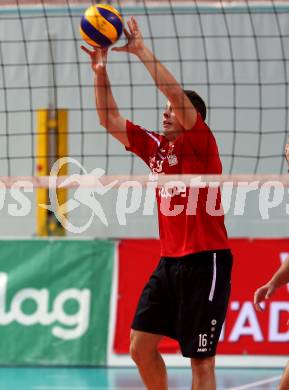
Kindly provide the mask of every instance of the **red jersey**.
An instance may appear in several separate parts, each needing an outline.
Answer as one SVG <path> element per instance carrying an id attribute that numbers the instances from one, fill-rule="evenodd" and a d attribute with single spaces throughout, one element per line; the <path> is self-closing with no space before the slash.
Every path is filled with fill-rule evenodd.
<path id="1" fill-rule="evenodd" d="M 192 253 L 210 250 L 228 249 L 228 242 L 223 213 L 213 215 L 212 209 L 208 204 L 208 188 L 192 189 L 179 185 L 171 187 L 164 186 L 156 190 L 158 208 L 159 228 L 161 247 L 161 257 L 180 257 Z M 216 142 L 211 131 L 198 113 L 196 124 L 192 130 L 185 131 L 172 142 L 168 141 L 164 136 L 148 130 L 127 121 L 127 132 L 130 145 L 127 149 L 140 157 L 150 168 L 154 174 L 192 174 L 196 175 L 209 174 L 222 174 L 222 167 Z M 214 205 L 213 209 L 217 210 L 221 208 L 221 199 L 219 187 L 211 200 Z"/>

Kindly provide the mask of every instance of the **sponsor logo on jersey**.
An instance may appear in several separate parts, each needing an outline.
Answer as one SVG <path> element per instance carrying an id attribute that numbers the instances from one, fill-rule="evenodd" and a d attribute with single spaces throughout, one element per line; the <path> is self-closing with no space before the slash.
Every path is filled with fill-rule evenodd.
<path id="1" fill-rule="evenodd" d="M 168 155 L 167 160 L 168 158 L 168 162 L 170 166 L 173 166 L 178 164 L 178 160 L 176 155 Z"/>

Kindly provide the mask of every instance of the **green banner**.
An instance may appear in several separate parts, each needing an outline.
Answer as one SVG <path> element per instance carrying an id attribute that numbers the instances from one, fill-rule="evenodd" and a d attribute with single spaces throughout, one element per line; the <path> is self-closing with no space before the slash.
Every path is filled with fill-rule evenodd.
<path id="1" fill-rule="evenodd" d="M 77 365 L 101 365 L 106 363 L 109 315 L 109 306 L 115 245 L 110 241 L 82 240 L 1 240 L 0 248 L 0 364 Z"/>

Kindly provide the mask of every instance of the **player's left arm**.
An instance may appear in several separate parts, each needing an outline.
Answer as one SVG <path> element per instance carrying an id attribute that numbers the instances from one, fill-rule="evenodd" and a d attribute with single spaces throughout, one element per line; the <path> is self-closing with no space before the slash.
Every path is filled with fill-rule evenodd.
<path id="1" fill-rule="evenodd" d="M 256 290 L 254 294 L 254 303 L 257 310 L 261 311 L 262 309 L 260 303 L 266 299 L 270 298 L 278 288 L 288 283 L 289 283 L 289 255 L 272 277 L 270 281 Z M 289 168 L 289 137 L 285 147 L 285 155 Z"/>
<path id="2" fill-rule="evenodd" d="M 159 61 L 145 44 L 139 27 L 135 19 L 131 17 L 127 24 L 129 30 L 123 29 L 127 38 L 127 44 L 122 47 L 114 48 L 111 50 L 118 51 L 125 51 L 136 55 L 144 65 L 150 74 L 159 90 L 164 94 L 169 101 L 174 112 L 178 120 L 184 128 L 184 129 L 189 130 L 193 128 L 197 120 L 197 111 L 189 99 L 184 92 L 181 86 L 165 66 Z"/>

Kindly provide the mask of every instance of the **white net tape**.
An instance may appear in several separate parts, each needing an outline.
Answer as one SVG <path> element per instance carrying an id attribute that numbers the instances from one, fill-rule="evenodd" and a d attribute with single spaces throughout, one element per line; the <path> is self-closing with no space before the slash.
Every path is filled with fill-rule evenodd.
<path id="1" fill-rule="evenodd" d="M 193 187 L 214 186 L 228 183 L 234 186 L 238 186 L 242 185 L 247 186 L 254 184 L 258 187 L 262 185 L 270 185 L 289 187 L 289 175 L 252 175 L 248 174 L 230 175 L 146 175 L 140 175 L 104 176 L 100 177 L 91 175 L 81 175 L 76 174 L 69 176 L 42 176 L 38 177 L 32 176 L 0 176 L 0 186 L 8 188 L 14 187 L 23 188 L 66 188 L 71 189 L 80 187 L 87 188 L 99 188 L 114 183 L 115 188 L 139 187 L 148 186 L 157 187 L 167 185 L 184 185 L 187 187 Z"/>

